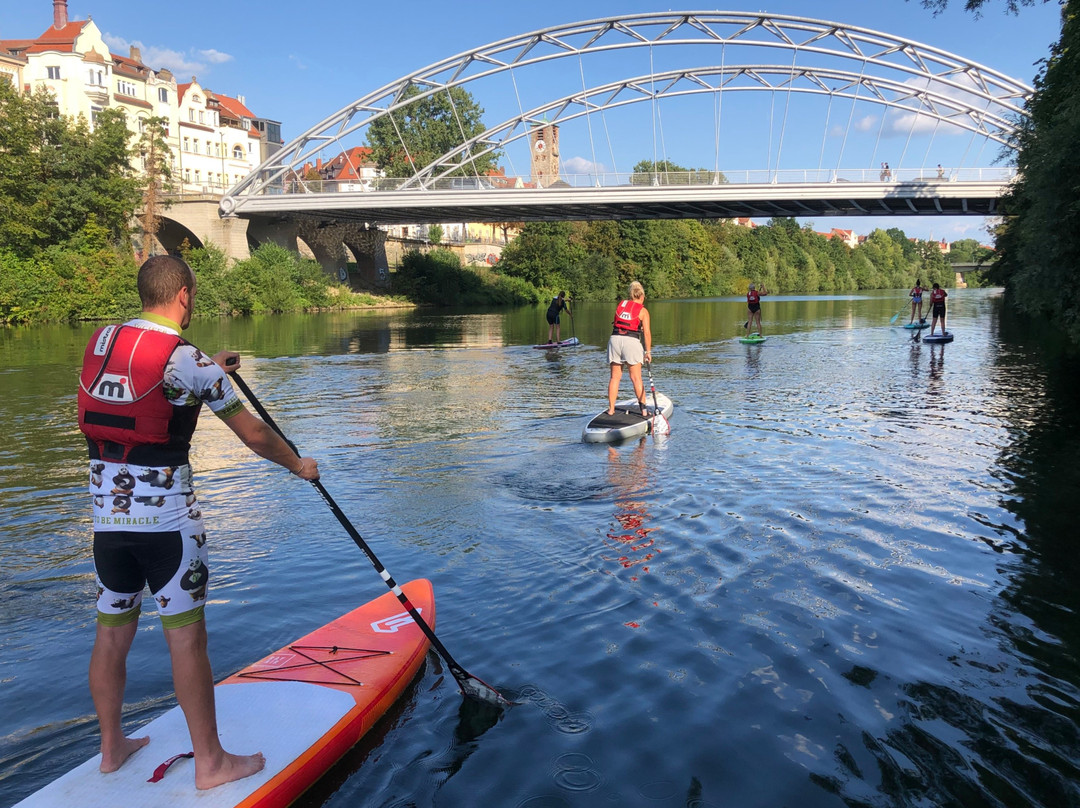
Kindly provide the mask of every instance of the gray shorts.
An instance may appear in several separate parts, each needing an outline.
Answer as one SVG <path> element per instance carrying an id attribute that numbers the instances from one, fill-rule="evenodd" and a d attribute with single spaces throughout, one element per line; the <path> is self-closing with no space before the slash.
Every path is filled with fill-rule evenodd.
<path id="1" fill-rule="evenodd" d="M 644 361 L 644 347 L 640 339 L 635 336 L 612 335 L 609 339 L 608 350 L 608 360 L 609 364 L 641 365 Z"/>

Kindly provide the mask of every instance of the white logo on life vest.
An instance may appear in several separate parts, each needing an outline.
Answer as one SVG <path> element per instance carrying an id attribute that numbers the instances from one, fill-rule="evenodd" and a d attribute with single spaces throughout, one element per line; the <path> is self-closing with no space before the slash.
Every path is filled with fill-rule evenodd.
<path id="1" fill-rule="evenodd" d="M 396 615 L 371 623 L 372 630 L 379 633 L 396 633 L 401 626 L 408 625 L 414 621 L 408 612 L 403 612 Z M 421 608 L 416 609 L 418 614 L 422 612 Z"/>
<path id="2" fill-rule="evenodd" d="M 103 328 L 95 344 L 93 354 L 99 356 L 104 356 L 106 352 L 113 333 L 119 327 L 115 325 L 111 325 Z"/>
<path id="3" fill-rule="evenodd" d="M 100 378 L 91 392 L 94 398 L 105 402 L 116 403 L 120 402 L 127 403 L 134 401 L 130 388 L 128 376 L 104 373 Z"/>

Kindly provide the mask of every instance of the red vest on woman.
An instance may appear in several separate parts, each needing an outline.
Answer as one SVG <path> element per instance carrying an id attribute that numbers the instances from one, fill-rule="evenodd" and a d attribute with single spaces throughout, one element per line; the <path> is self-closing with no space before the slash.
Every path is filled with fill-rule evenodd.
<path id="1" fill-rule="evenodd" d="M 947 294 L 944 289 L 933 289 L 930 296 L 931 298 L 931 302 L 936 304 L 940 303 L 944 303 Z"/>
<path id="2" fill-rule="evenodd" d="M 643 303 L 632 300 L 624 300 L 619 303 L 614 316 L 614 328 L 618 333 L 629 336 L 637 336 L 641 328 L 640 313 L 643 307 Z"/>
<path id="3" fill-rule="evenodd" d="M 759 303 L 760 299 L 760 295 L 757 289 L 753 290 L 749 290 L 747 294 L 747 303 Z"/>
<path id="4" fill-rule="evenodd" d="M 85 350 L 78 395 L 78 417 L 80 430 L 86 435 L 91 459 L 159 466 L 187 464 L 191 439 L 201 407 L 174 406 L 163 393 L 163 380 L 166 364 L 176 347 L 188 343 L 177 335 L 125 325 L 110 325 L 97 330 Z"/>

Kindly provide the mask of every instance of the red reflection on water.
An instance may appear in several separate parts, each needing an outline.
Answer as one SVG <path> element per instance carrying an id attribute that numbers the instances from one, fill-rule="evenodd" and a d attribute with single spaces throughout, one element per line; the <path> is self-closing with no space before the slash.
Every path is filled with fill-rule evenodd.
<path id="1" fill-rule="evenodd" d="M 655 528 L 647 526 L 651 517 L 644 502 L 636 498 L 648 487 L 648 470 L 644 455 L 646 442 L 643 438 L 634 448 L 627 452 L 625 448 L 608 447 L 608 477 L 618 493 L 615 503 L 618 508 L 614 515 L 617 524 L 606 533 L 607 544 L 621 553 L 614 559 L 624 569 L 639 568 L 640 574 L 648 574 L 649 568 L 648 563 L 661 551 L 649 534 Z M 632 575 L 630 580 L 637 581 L 638 575 Z"/>

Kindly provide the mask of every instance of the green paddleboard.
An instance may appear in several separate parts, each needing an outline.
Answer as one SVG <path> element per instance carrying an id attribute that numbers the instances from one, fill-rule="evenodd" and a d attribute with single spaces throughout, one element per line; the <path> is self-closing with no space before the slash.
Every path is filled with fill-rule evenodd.
<path id="1" fill-rule="evenodd" d="M 766 337 L 762 336 L 754 335 L 741 337 L 739 339 L 740 343 L 752 344 L 756 344 L 761 343 L 765 341 Z"/>

